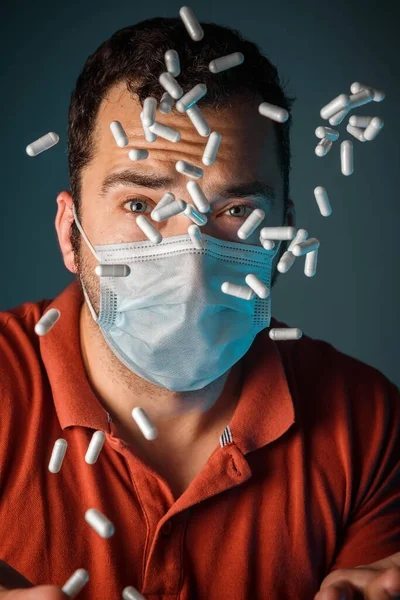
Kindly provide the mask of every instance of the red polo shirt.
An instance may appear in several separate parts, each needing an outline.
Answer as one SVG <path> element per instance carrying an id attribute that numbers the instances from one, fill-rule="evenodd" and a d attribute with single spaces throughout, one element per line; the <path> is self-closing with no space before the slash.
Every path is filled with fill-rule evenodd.
<path id="1" fill-rule="evenodd" d="M 165 480 L 147 466 L 122 442 L 87 380 L 80 352 L 79 313 L 83 297 L 77 283 L 72 284 L 52 302 L 26 303 L 0 316 L 0 557 L 34 583 L 63 585 L 76 569 L 85 568 L 91 577 L 78 598 L 90 600 L 121 598 L 124 587 L 132 585 L 150 600 L 261 600 L 311 600 L 330 570 L 366 564 L 400 551 L 400 397 L 398 389 L 377 370 L 334 349 L 330 344 L 304 336 L 300 341 L 272 342 L 266 329 L 258 335 L 243 361 L 244 384 L 237 409 L 209 460 L 181 497 L 176 502 Z M 115 524 L 115 535 L 103 540 L 83 519 L 87 508 L 97 508 Z M 46 336 L 38 338 L 33 326 L 50 306 L 61 310 L 61 318 Z M 88 466 L 83 458 L 95 429 L 103 431 L 107 438 L 97 463 Z M 60 437 L 69 443 L 60 473 L 50 474 L 48 465 L 54 443 Z M 285 326 L 273 319 L 271 326 Z"/>

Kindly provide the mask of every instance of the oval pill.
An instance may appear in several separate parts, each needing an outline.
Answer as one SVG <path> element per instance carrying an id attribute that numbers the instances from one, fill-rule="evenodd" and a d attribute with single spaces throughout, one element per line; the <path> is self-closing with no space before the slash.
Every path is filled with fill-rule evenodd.
<path id="1" fill-rule="evenodd" d="M 325 138 L 332 141 L 336 141 L 339 137 L 339 132 L 329 127 L 321 126 L 320 126 L 316 128 L 315 133 L 316 136 L 321 139 Z"/>
<path id="2" fill-rule="evenodd" d="M 316 273 L 318 254 L 318 249 L 317 249 L 306 254 L 305 265 L 304 272 L 307 277 L 313 277 Z"/>
<path id="3" fill-rule="evenodd" d="M 186 110 L 186 114 L 191 121 L 198 133 L 203 137 L 208 137 L 210 133 L 211 129 L 199 107 L 196 104 Z"/>
<path id="4" fill-rule="evenodd" d="M 115 528 L 111 521 L 97 509 L 91 508 L 86 511 L 85 515 L 85 519 L 88 524 L 103 538 L 109 538 L 115 534 Z"/>
<path id="5" fill-rule="evenodd" d="M 171 112 L 174 103 L 174 99 L 172 97 L 168 92 L 164 92 L 161 99 L 159 106 L 159 111 L 164 114 L 167 114 Z"/>
<path id="6" fill-rule="evenodd" d="M 221 289 L 223 293 L 237 297 L 246 300 L 250 300 L 254 298 L 255 294 L 253 290 L 249 287 L 231 283 L 229 282 L 225 282 L 221 285 Z"/>
<path id="7" fill-rule="evenodd" d="M 303 229 L 299 229 L 295 237 L 292 241 L 290 245 L 289 245 L 287 250 L 291 252 L 294 246 L 304 241 L 308 238 L 308 234 L 307 230 Z"/>
<path id="8" fill-rule="evenodd" d="M 349 123 L 346 127 L 347 132 L 349 133 L 359 141 L 361 142 L 365 142 L 366 141 L 364 135 L 364 130 L 360 128 L 352 126 Z"/>
<path id="9" fill-rule="evenodd" d="M 265 250 L 272 250 L 275 246 L 275 242 L 271 240 L 265 239 L 261 237 L 260 236 L 260 240 L 261 244 Z"/>
<path id="10" fill-rule="evenodd" d="M 354 82 L 350 87 L 351 94 L 355 94 L 364 89 L 370 89 L 373 93 L 373 101 L 376 102 L 380 102 L 384 100 L 385 96 L 385 92 L 382 91 L 362 83 L 358 82 Z"/>
<path id="11" fill-rule="evenodd" d="M 134 148 L 129 151 L 128 155 L 131 161 L 136 161 L 148 159 L 149 153 L 147 150 L 143 149 L 136 149 Z"/>
<path id="12" fill-rule="evenodd" d="M 346 140 L 341 143 L 341 170 L 343 175 L 348 176 L 352 174 L 354 170 L 354 153 L 352 141 Z M 365 138 L 365 132 L 364 135 Z"/>
<path id="13" fill-rule="evenodd" d="M 127 146 L 129 142 L 128 139 L 127 135 L 122 125 L 119 121 L 114 121 L 110 123 L 110 129 L 113 136 L 118 146 L 122 148 L 123 147 Z"/>
<path id="14" fill-rule="evenodd" d="M 371 121 L 373 117 L 371 116 L 360 116 L 352 115 L 349 120 L 349 124 L 354 127 L 365 128 L 368 126 Z"/>
<path id="15" fill-rule="evenodd" d="M 384 126 L 384 123 L 382 119 L 378 117 L 374 117 L 371 121 L 367 127 L 364 132 L 364 136 L 365 140 L 370 141 L 371 141 L 376 138 L 376 137 Z"/>
<path id="16" fill-rule="evenodd" d="M 193 87 L 190 91 L 184 94 L 176 103 L 176 107 L 179 112 L 183 113 L 189 108 L 193 105 L 197 103 L 207 92 L 207 88 L 205 84 L 199 83 Z"/>
<path id="17" fill-rule="evenodd" d="M 332 141 L 326 138 L 323 138 L 316 147 L 315 149 L 315 153 L 318 157 L 322 157 L 324 156 L 331 150 L 333 143 Z"/>
<path id="18" fill-rule="evenodd" d="M 277 268 L 280 273 L 286 273 L 291 267 L 295 261 L 295 257 L 296 258 L 292 252 L 288 250 L 283 254 L 278 263 Z"/>
<path id="19" fill-rule="evenodd" d="M 123 600 L 145 600 L 145 599 L 140 593 L 137 589 L 132 586 L 128 586 L 123 589 L 122 596 Z"/>
<path id="20" fill-rule="evenodd" d="M 187 31 L 193 41 L 200 41 L 204 36 L 204 32 L 192 9 L 188 6 L 184 6 L 179 10 L 179 14 Z"/>
<path id="21" fill-rule="evenodd" d="M 296 328 L 272 328 L 269 333 L 270 340 L 278 341 L 297 340 L 302 337 L 302 333 L 300 329 Z"/>
<path id="22" fill-rule="evenodd" d="M 372 90 L 368 89 L 364 89 L 354 94 L 350 95 L 350 102 L 347 108 L 351 109 L 357 108 L 366 104 L 373 101 L 373 94 Z"/>
<path id="23" fill-rule="evenodd" d="M 105 440 L 105 433 L 102 431 L 96 431 L 93 435 L 89 444 L 85 457 L 85 462 L 90 465 L 95 464 L 103 447 Z"/>
<path id="24" fill-rule="evenodd" d="M 162 86 L 170 95 L 173 99 L 177 100 L 183 96 L 183 91 L 181 87 L 174 77 L 168 72 L 163 72 L 159 78 L 159 82 Z"/>
<path id="25" fill-rule="evenodd" d="M 187 190 L 199 212 L 204 213 L 209 212 L 211 208 L 209 202 L 199 184 L 195 181 L 191 180 L 192 181 L 188 181 L 186 186 Z"/>
<path id="26" fill-rule="evenodd" d="M 96 266 L 95 272 L 98 277 L 128 277 L 131 271 L 129 265 L 120 265 L 116 264 L 112 265 L 103 265 L 101 264 Z"/>
<path id="27" fill-rule="evenodd" d="M 55 308 L 51 308 L 44 314 L 36 324 L 34 329 L 36 334 L 40 336 L 46 335 L 53 327 L 59 319 L 61 314 L 59 310 Z"/>
<path id="28" fill-rule="evenodd" d="M 213 131 L 210 135 L 203 153 L 202 160 L 203 164 L 210 166 L 215 162 L 218 150 L 221 142 L 222 136 L 219 132 Z"/>
<path id="29" fill-rule="evenodd" d="M 322 119 L 326 120 L 338 113 L 340 111 L 347 108 L 350 102 L 349 96 L 345 94 L 341 94 L 335 98 L 325 106 L 320 109 L 320 115 Z"/>
<path id="30" fill-rule="evenodd" d="M 146 236 L 149 240 L 155 244 L 159 244 L 163 239 L 161 234 L 144 215 L 139 215 L 136 219 L 136 223 Z"/>
<path id="31" fill-rule="evenodd" d="M 319 209 L 322 216 L 327 217 L 332 214 L 332 210 L 328 195 L 326 190 L 323 186 L 319 186 L 314 189 L 314 195 Z"/>
<path id="32" fill-rule="evenodd" d="M 206 215 L 199 213 L 192 205 L 188 204 L 183 212 L 183 214 L 193 221 L 193 223 L 197 224 L 198 226 L 202 226 L 206 224 L 208 220 L 206 216 Z"/>
<path id="33" fill-rule="evenodd" d="M 253 274 L 248 274 L 245 278 L 246 283 L 255 293 L 259 298 L 265 299 L 269 296 L 270 292 L 269 288 L 263 283 Z"/>
<path id="34" fill-rule="evenodd" d="M 52 473 L 58 473 L 60 470 L 64 459 L 68 444 L 65 439 L 60 438 L 56 440 L 55 444 L 54 444 L 49 464 L 47 469 Z"/>
<path id="35" fill-rule="evenodd" d="M 330 125 L 335 126 L 341 124 L 344 119 L 348 114 L 349 113 L 349 109 L 345 109 L 341 111 L 332 116 L 329 120 Z"/>
<path id="36" fill-rule="evenodd" d="M 137 407 L 132 410 L 132 416 L 142 433 L 145 438 L 150 441 L 155 440 L 158 436 L 158 432 L 156 428 L 148 416 L 145 410 L 141 407 Z"/>
<path id="37" fill-rule="evenodd" d="M 258 110 L 261 115 L 266 117 L 276 122 L 283 123 L 287 121 L 289 117 L 288 111 L 281 107 L 265 102 L 264 102 L 259 105 Z"/>
<path id="38" fill-rule="evenodd" d="M 59 135 L 54 132 L 49 132 L 28 145 L 26 148 L 26 153 L 32 157 L 36 156 L 42 152 L 48 150 L 59 142 Z"/>
<path id="39" fill-rule="evenodd" d="M 202 168 L 196 166 L 191 163 L 181 160 L 176 163 L 176 170 L 181 173 L 193 178 L 197 179 L 202 177 L 204 172 Z"/>
<path id="40" fill-rule="evenodd" d="M 142 121 L 145 126 L 150 128 L 155 122 L 155 117 L 157 106 L 157 100 L 153 97 L 148 97 L 144 100 L 143 107 L 143 114 Z"/>
<path id="41" fill-rule="evenodd" d="M 251 236 L 254 231 L 260 226 L 265 217 L 265 212 L 260 209 L 254 209 L 250 214 L 245 221 L 237 231 L 237 235 L 240 239 L 244 240 Z"/>
<path id="42" fill-rule="evenodd" d="M 86 570 L 82 569 L 77 569 L 73 574 L 66 582 L 61 589 L 71 600 L 76 597 L 83 588 L 89 581 L 89 574 Z"/>
<path id="43" fill-rule="evenodd" d="M 244 62 L 244 55 L 240 52 L 235 52 L 228 55 L 223 56 L 213 60 L 209 64 L 209 70 L 214 74 L 216 74 L 227 70 L 240 65 Z"/>
<path id="44" fill-rule="evenodd" d="M 315 238 L 310 238 L 310 239 L 295 245 L 292 250 L 293 255 L 297 257 L 302 256 L 310 252 L 319 248 L 320 244 L 320 242 Z"/>
<path id="45" fill-rule="evenodd" d="M 291 240 L 295 237 L 296 233 L 296 229 L 293 227 L 265 227 L 260 230 L 260 236 L 263 238 L 273 240 Z"/>
<path id="46" fill-rule="evenodd" d="M 171 202 L 158 208 L 158 206 L 152 211 L 151 215 L 153 220 L 157 222 L 160 222 L 172 217 L 182 212 L 186 209 L 187 205 L 186 201 L 180 200 L 175 200 Z"/>
<path id="47" fill-rule="evenodd" d="M 173 77 L 179 76 L 180 72 L 180 61 L 178 52 L 172 49 L 166 51 L 164 57 L 167 70 Z"/>
<path id="48" fill-rule="evenodd" d="M 149 127 L 150 131 L 155 134 L 171 142 L 175 143 L 180 141 L 181 137 L 181 133 L 177 130 L 171 127 L 165 125 L 158 122 L 156 122 L 151 126 Z"/>
<path id="49" fill-rule="evenodd" d="M 205 247 L 205 242 L 200 229 L 197 224 L 193 224 L 188 227 L 188 233 L 195 248 L 200 249 L 206 248 Z"/>

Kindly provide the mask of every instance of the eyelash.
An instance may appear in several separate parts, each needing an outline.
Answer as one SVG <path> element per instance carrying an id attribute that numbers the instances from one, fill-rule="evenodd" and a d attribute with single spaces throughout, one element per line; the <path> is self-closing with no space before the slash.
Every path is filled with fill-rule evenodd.
<path id="1" fill-rule="evenodd" d="M 253 210 L 257 208 L 258 206 L 249 200 L 247 203 L 237 203 L 233 204 L 227 208 L 224 212 L 226 212 L 235 207 L 243 207 L 248 208 Z M 122 206 L 135 202 L 146 204 L 147 204 L 147 201 L 139 198 L 129 198 L 128 200 L 124 200 L 122 204 Z M 227 215 L 231 218 L 236 219 L 240 218 L 243 219 L 246 217 L 241 215 L 237 216 L 233 215 Z M 135 214 L 135 211 L 128 211 L 134 214 Z M 138 212 L 137 214 L 144 214 L 139 212 Z"/>

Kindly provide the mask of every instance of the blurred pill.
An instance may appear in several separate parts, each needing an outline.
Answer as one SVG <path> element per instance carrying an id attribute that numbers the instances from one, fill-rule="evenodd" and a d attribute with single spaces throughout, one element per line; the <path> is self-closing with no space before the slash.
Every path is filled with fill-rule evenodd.
<path id="1" fill-rule="evenodd" d="M 186 114 L 192 123 L 199 134 L 203 137 L 208 137 L 210 133 L 211 129 L 199 107 L 195 104 L 186 110 Z"/>
<path id="2" fill-rule="evenodd" d="M 132 148 L 134 149 L 129 150 L 128 155 L 131 161 L 136 161 L 148 159 L 149 153 L 147 150 L 143 149 L 138 149 Z"/>
<path id="3" fill-rule="evenodd" d="M 287 121 L 289 117 L 289 113 L 284 108 L 265 102 L 264 102 L 259 105 L 258 110 L 261 115 L 266 117 L 276 122 L 282 123 Z"/>
<path id="4" fill-rule="evenodd" d="M 188 227 L 188 233 L 195 248 L 200 249 L 206 248 L 205 247 L 205 242 L 200 229 L 197 224 L 193 224 Z"/>
<path id="5" fill-rule="evenodd" d="M 353 125 L 348 124 L 346 127 L 347 132 L 361 142 L 365 142 L 364 131 L 363 129 L 356 127 L 351 126 Z"/>
<path id="6" fill-rule="evenodd" d="M 304 272 L 307 277 L 313 277 L 316 273 L 318 254 L 318 249 L 315 250 L 310 252 L 306 254 L 305 265 Z"/>
<path id="7" fill-rule="evenodd" d="M 296 234 L 296 229 L 293 227 L 265 227 L 260 230 L 260 235 L 262 238 L 274 240 L 292 240 Z"/>
<path id="8" fill-rule="evenodd" d="M 157 222 L 160 222 L 172 217 L 182 212 L 186 209 L 187 205 L 186 201 L 180 200 L 175 200 L 160 207 L 157 206 L 151 213 L 152 219 Z"/>
<path id="9" fill-rule="evenodd" d="M 341 94 L 335 98 L 320 110 L 320 115 L 322 119 L 326 120 L 336 114 L 340 111 L 347 108 L 350 102 L 349 96 L 345 94 Z"/>
<path id="10" fill-rule="evenodd" d="M 384 126 L 384 122 L 381 118 L 377 117 L 376 117 L 371 120 L 371 121 L 367 127 L 364 131 L 364 136 L 365 140 L 370 141 L 371 141 L 376 138 L 379 133 L 383 127 Z"/>
<path id="11" fill-rule="evenodd" d="M 88 524 L 97 532 L 100 537 L 105 538 L 109 538 L 113 536 L 115 532 L 115 528 L 111 521 L 97 509 L 91 508 L 86 511 L 85 515 L 85 519 Z"/>
<path id="12" fill-rule="evenodd" d="M 234 53 L 224 56 L 218 58 L 213 60 L 209 64 L 209 70 L 214 74 L 216 74 L 227 70 L 240 65 L 244 62 L 244 55 L 240 52 L 234 52 Z"/>
<path id="13" fill-rule="evenodd" d="M 28 145 L 26 148 L 26 153 L 32 157 L 36 156 L 42 152 L 48 150 L 59 142 L 59 135 L 54 132 L 49 132 Z"/>
<path id="14" fill-rule="evenodd" d="M 315 133 L 316 136 L 321 139 L 325 138 L 332 141 L 336 141 L 339 137 L 339 132 L 329 127 L 321 126 L 320 126 L 316 128 Z"/>
<path id="15" fill-rule="evenodd" d="M 158 122 L 156 122 L 151 126 L 149 127 L 150 131 L 155 134 L 171 142 L 176 143 L 180 141 L 181 135 L 179 131 L 171 127 L 165 125 Z"/>
<path id="16" fill-rule="evenodd" d="M 222 136 L 219 132 L 213 131 L 210 135 L 203 153 L 202 160 L 203 164 L 210 166 L 215 162 L 218 150 L 221 142 Z"/>
<path id="17" fill-rule="evenodd" d="M 179 56 L 177 51 L 171 49 L 166 51 L 164 57 L 167 70 L 173 77 L 179 76 L 180 72 L 180 61 Z"/>
<path id="18" fill-rule="evenodd" d="M 181 160 L 175 165 L 177 171 L 180 173 L 196 179 L 203 177 L 203 169 L 194 165 L 194 164 Z"/>
<path id="19" fill-rule="evenodd" d="M 92 436 L 91 440 L 88 447 L 85 457 L 85 462 L 90 465 L 95 464 L 103 447 L 105 440 L 105 433 L 102 431 L 96 431 Z"/>
<path id="20" fill-rule="evenodd" d="M 371 116 L 364 116 L 352 115 L 349 120 L 349 124 L 354 127 L 365 128 L 368 126 L 371 121 L 373 117 Z"/>
<path id="21" fill-rule="evenodd" d="M 96 266 L 95 272 L 98 277 L 125 277 L 129 276 L 131 270 L 128 265 L 119 264 L 105 265 L 101 264 Z"/>
<path id="22" fill-rule="evenodd" d="M 155 244 L 159 244 L 163 239 L 161 234 L 144 215 L 138 215 L 136 219 L 136 223 L 146 236 L 149 240 Z"/>
<path id="23" fill-rule="evenodd" d="M 115 141 L 120 148 L 124 147 L 128 145 L 128 138 L 122 125 L 119 121 L 114 121 L 110 123 L 110 129 Z"/>
<path id="24" fill-rule="evenodd" d="M 302 333 L 300 329 L 296 328 L 272 328 L 269 333 L 269 336 L 272 340 L 277 341 L 297 340 L 302 337 Z"/>
<path id="25" fill-rule="evenodd" d="M 138 426 L 143 435 L 146 439 L 150 441 L 155 440 L 158 436 L 158 432 L 156 428 L 148 416 L 145 410 L 141 407 L 137 407 L 132 410 L 132 416 L 135 422 Z"/>
<path id="26" fill-rule="evenodd" d="M 199 212 L 206 213 L 210 211 L 210 206 L 209 202 L 199 184 L 195 181 L 192 180 L 187 182 L 186 188 Z"/>
<path id="27" fill-rule="evenodd" d="M 60 470 L 64 459 L 68 444 L 65 439 L 60 438 L 56 440 L 55 444 L 54 444 L 49 464 L 48 469 L 51 473 L 58 473 Z"/>
<path id="28" fill-rule="evenodd" d="M 385 96 L 385 92 L 382 91 L 362 83 L 358 82 L 354 82 L 350 87 L 351 94 L 355 94 L 364 89 L 368 89 L 372 90 L 373 94 L 373 101 L 376 102 L 380 102 L 384 100 Z"/>
<path id="29" fill-rule="evenodd" d="M 196 41 L 200 41 L 204 36 L 204 32 L 192 9 L 188 6 L 184 6 L 179 10 L 179 14 L 188 33 L 192 40 Z"/>
<path id="30" fill-rule="evenodd" d="M 167 114 L 171 112 L 174 103 L 174 99 L 172 97 L 168 92 L 164 92 L 161 99 L 159 106 L 159 111 L 164 114 Z"/>
<path id="31" fill-rule="evenodd" d="M 132 586 L 128 586 L 123 589 L 122 596 L 123 600 L 145 600 L 145 599 L 140 593 L 137 589 Z"/>
<path id="32" fill-rule="evenodd" d="M 159 78 L 159 82 L 162 86 L 170 95 L 173 99 L 177 100 L 183 96 L 183 91 L 181 87 L 174 77 L 168 72 L 163 72 Z"/>
<path id="33" fill-rule="evenodd" d="M 59 319 L 61 314 L 59 310 L 55 308 L 52 308 L 47 311 L 40 319 L 36 324 L 34 329 L 36 334 L 40 336 L 46 335 L 53 327 Z"/>
<path id="34" fill-rule="evenodd" d="M 319 240 L 315 238 L 310 238 L 310 239 L 295 245 L 292 250 L 293 255 L 297 257 L 302 256 L 310 252 L 319 248 L 320 244 Z"/>
<path id="35" fill-rule="evenodd" d="M 183 113 L 189 108 L 193 105 L 197 103 L 207 92 L 207 88 L 205 84 L 199 83 L 181 97 L 176 103 L 176 107 L 179 112 Z"/>
<path id="36" fill-rule="evenodd" d="M 316 147 L 315 149 L 315 153 L 318 157 L 322 157 L 324 156 L 331 150 L 333 143 L 332 141 L 326 138 L 323 138 Z"/>
<path id="37" fill-rule="evenodd" d="M 319 209 L 322 216 L 327 217 L 331 215 L 332 211 L 331 205 L 329 199 L 327 192 L 325 188 L 321 186 L 317 186 L 314 191 L 315 198 Z"/>
<path id="38" fill-rule="evenodd" d="M 255 293 L 259 298 L 265 299 L 269 296 L 270 292 L 269 288 L 263 283 L 253 274 L 248 274 L 245 278 L 246 283 Z"/>
<path id="39" fill-rule="evenodd" d="M 73 574 L 66 582 L 61 589 L 71 600 L 74 599 L 88 582 L 89 580 L 89 575 L 87 571 L 83 569 L 77 569 Z"/>
<path id="40" fill-rule="evenodd" d="M 288 250 L 282 256 L 279 261 L 277 266 L 277 270 L 281 273 L 286 273 L 291 267 L 295 261 L 295 257 L 296 258 L 292 252 Z"/>
<path id="41" fill-rule="evenodd" d="M 228 282 L 224 282 L 221 287 L 222 292 L 229 295 L 246 300 L 250 300 L 254 298 L 255 294 L 253 290 L 247 286 L 244 286 Z"/>
<path id="42" fill-rule="evenodd" d="M 343 175 L 348 176 L 352 174 L 354 170 L 354 150 L 352 142 L 348 140 L 346 140 L 341 143 L 341 170 Z M 365 138 L 365 132 L 364 135 Z"/>

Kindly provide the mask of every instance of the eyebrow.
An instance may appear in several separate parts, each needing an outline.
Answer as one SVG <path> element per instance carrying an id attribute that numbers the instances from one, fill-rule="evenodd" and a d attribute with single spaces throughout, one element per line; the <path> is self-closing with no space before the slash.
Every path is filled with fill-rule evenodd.
<path id="1" fill-rule="evenodd" d="M 100 195 L 103 199 L 112 190 L 120 186 L 141 187 L 147 188 L 155 190 L 162 189 L 172 186 L 175 182 L 175 177 L 152 174 L 141 170 L 124 169 L 124 170 L 109 173 L 103 181 L 101 186 Z M 260 180 L 253 181 L 235 184 L 231 184 L 217 191 L 217 195 L 226 200 L 233 198 L 240 198 L 250 196 L 254 196 L 264 198 L 268 204 L 275 206 L 276 194 L 274 187 L 268 183 Z"/>

